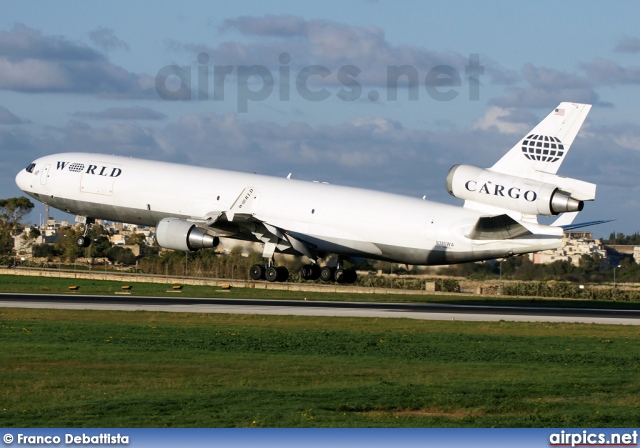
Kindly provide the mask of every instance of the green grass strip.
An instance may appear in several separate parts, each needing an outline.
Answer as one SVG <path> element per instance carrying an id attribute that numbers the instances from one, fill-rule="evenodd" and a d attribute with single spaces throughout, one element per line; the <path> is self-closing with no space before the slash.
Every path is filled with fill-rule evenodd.
<path id="1" fill-rule="evenodd" d="M 0 426 L 7 427 L 434 427 L 584 427 L 637 426 L 640 402 L 640 329 L 630 326 L 531 323 L 431 322 L 396 319 L 335 318 L 136 312 L 105 312 L 52 310 L 0 309 Z"/>

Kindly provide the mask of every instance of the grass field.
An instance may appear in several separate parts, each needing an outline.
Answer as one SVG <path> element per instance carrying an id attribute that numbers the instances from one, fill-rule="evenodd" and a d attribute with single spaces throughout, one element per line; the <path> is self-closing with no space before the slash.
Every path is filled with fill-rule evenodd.
<path id="1" fill-rule="evenodd" d="M 428 427 L 432 426 L 517 427 L 637 427 L 640 413 L 640 328 L 629 326 L 523 323 L 434 322 L 399 319 L 331 318 L 270 316 L 9 309 L 0 309 L 0 427 L 105 427 L 131 426 L 136 427 Z"/>

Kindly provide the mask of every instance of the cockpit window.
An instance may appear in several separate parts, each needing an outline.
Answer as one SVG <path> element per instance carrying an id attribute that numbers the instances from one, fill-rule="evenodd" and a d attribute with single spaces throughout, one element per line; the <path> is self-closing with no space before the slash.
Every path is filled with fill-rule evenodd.
<path id="1" fill-rule="evenodd" d="M 32 173 L 36 165 L 35 163 L 32 163 L 27 166 L 29 167 L 26 167 L 26 171 L 30 173 Z"/>

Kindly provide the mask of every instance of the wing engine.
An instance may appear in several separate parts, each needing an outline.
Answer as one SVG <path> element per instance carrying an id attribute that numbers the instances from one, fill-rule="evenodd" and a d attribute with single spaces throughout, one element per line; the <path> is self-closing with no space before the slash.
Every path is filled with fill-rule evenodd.
<path id="1" fill-rule="evenodd" d="M 199 249 L 216 247 L 219 243 L 219 238 L 193 223 L 177 218 L 164 218 L 158 224 L 156 228 L 156 240 L 161 247 L 177 250 L 191 252 Z"/>

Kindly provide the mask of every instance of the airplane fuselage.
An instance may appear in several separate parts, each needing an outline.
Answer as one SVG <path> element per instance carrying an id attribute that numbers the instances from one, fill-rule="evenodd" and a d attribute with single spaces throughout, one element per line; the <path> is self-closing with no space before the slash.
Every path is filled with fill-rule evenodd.
<path id="1" fill-rule="evenodd" d="M 19 188 L 35 199 L 65 212 L 86 217 L 151 226 L 168 217 L 199 221 L 233 209 L 250 215 L 274 228 L 287 230 L 291 236 L 303 240 L 318 253 L 349 255 L 419 265 L 436 265 L 480 260 L 559 247 L 562 233 L 560 229 L 550 230 L 546 238 L 516 238 L 508 240 L 472 240 L 467 236 L 483 213 L 475 210 L 377 191 L 305 181 L 109 155 L 84 153 L 61 153 L 37 159 L 30 171 L 24 169 L 15 177 Z M 216 226 L 220 235 L 256 242 L 256 230 L 248 223 L 230 217 L 219 221 Z M 242 209 L 244 199 L 247 208 Z"/>

